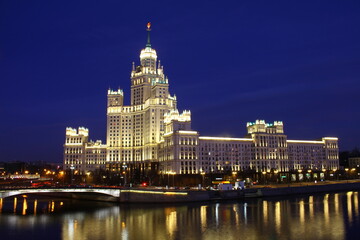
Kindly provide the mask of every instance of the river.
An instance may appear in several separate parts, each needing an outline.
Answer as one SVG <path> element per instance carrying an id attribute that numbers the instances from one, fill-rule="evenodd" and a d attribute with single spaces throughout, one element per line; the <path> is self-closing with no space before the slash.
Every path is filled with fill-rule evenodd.
<path id="1" fill-rule="evenodd" d="M 22 240 L 35 239 L 89 240 L 96 239 L 154 239 L 158 240 L 177 239 L 220 239 L 224 240 L 237 239 L 310 239 L 359 239 L 360 233 L 359 205 L 358 192 L 345 192 L 343 193 L 336 193 L 262 199 L 249 199 L 236 201 L 195 203 L 187 204 L 117 204 L 66 199 L 57 199 L 23 195 L 11 198 L 0 199 L 0 239 Z"/>

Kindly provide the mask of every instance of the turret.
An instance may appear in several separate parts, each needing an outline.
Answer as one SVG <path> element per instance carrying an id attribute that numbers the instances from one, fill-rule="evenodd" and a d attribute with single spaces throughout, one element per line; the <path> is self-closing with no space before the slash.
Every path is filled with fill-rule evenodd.
<path id="1" fill-rule="evenodd" d="M 123 106 L 123 91 L 120 89 L 119 89 L 116 91 L 109 89 L 108 92 L 108 101 L 107 106 L 110 107 L 114 107 Z"/>
<path id="2" fill-rule="evenodd" d="M 166 133 L 173 132 L 171 131 L 186 130 L 191 130 L 191 112 L 186 110 L 179 114 L 179 112 L 176 108 L 175 110 L 171 110 L 170 112 L 164 114 L 165 132 Z"/>

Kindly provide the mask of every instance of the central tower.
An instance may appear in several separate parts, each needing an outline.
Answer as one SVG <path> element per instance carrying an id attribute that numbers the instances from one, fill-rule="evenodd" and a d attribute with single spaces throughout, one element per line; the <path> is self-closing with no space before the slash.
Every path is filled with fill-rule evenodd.
<path id="1" fill-rule="evenodd" d="M 167 77 L 164 74 L 164 68 L 157 59 L 157 53 L 152 47 L 150 38 L 151 24 L 147 23 L 147 42 L 144 49 L 141 50 L 140 57 L 140 65 L 136 66 L 133 61 L 131 75 L 131 97 L 130 106 L 123 106 L 123 90 L 114 91 L 109 88 L 108 95 L 107 122 L 107 143 L 108 147 L 107 156 L 107 168 L 114 171 L 119 170 L 124 164 L 133 163 L 146 163 L 158 161 L 157 150 L 157 145 L 160 141 L 164 133 L 164 114 L 168 113 L 171 109 L 176 109 L 176 97 L 169 94 L 169 85 Z"/>

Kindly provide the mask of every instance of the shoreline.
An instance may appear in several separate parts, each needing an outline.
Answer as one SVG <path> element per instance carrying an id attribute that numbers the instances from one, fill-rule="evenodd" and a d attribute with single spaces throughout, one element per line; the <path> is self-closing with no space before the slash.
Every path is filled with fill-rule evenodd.
<path id="1" fill-rule="evenodd" d="M 234 200 L 243 200 L 249 198 L 288 196 L 310 194 L 335 192 L 354 191 L 360 190 L 360 179 L 356 180 L 338 181 L 327 181 L 315 183 L 313 182 L 287 184 L 257 185 L 241 190 L 198 190 L 194 189 L 184 190 L 145 187 L 147 188 L 75 188 L 57 188 L 39 189 L 39 192 L 34 189 L 8 189 L 0 190 L 0 198 L 24 194 L 32 194 L 41 196 L 60 197 L 82 200 L 109 202 L 126 203 L 177 203 L 200 202 Z"/>
<path id="2" fill-rule="evenodd" d="M 301 194 L 308 194 L 345 191 L 360 190 L 360 180 L 350 180 L 345 182 L 341 181 L 332 182 L 310 183 L 304 183 L 297 185 L 298 184 L 278 185 L 260 185 L 242 190 L 209 190 L 211 191 L 203 190 L 171 190 L 149 189 L 131 189 L 123 190 L 120 195 L 119 200 L 120 203 L 150 203 L 189 202 L 212 201 L 232 200 L 261 197 L 286 196 Z"/>

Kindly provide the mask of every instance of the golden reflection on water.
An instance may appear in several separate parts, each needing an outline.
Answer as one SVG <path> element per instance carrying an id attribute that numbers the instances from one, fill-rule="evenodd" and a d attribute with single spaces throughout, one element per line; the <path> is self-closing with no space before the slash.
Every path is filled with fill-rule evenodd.
<path id="1" fill-rule="evenodd" d="M 309 203 L 309 218 L 312 219 L 314 218 L 314 198 L 313 196 L 309 196 L 309 201 L 308 199 Z"/>
<path id="2" fill-rule="evenodd" d="M 268 203 L 265 199 L 262 203 L 263 203 L 263 214 L 264 224 L 266 225 L 268 221 L 268 210 L 269 212 L 268 207 Z"/>
<path id="3" fill-rule="evenodd" d="M 345 217 L 351 222 L 359 217 L 358 192 L 341 193 L 279 199 L 253 199 L 231 203 L 188 204 L 170 207 L 159 205 L 149 206 L 135 205 L 137 206 L 117 205 L 92 211 L 79 211 L 57 215 L 61 224 L 62 240 L 93 239 L 155 239 L 159 240 L 176 239 L 262 239 L 266 236 L 272 235 L 271 239 L 344 239 L 346 235 Z M 23 215 L 32 215 L 32 205 L 36 216 L 32 216 L 33 226 L 41 226 L 47 222 L 43 219 L 50 219 L 53 215 L 47 213 L 55 212 L 65 206 L 73 203 L 53 200 L 47 201 L 41 201 L 24 198 L 22 205 L 22 212 L 18 211 Z M 22 223 L 26 226 L 30 225 L 24 223 L 28 218 L 13 218 L 12 224 Z M 18 198 L 14 198 L 13 202 L 8 202 L 9 208 L 13 207 L 16 213 Z M 36 215 L 37 208 L 47 210 L 45 214 Z M 0 198 L 0 210 L 5 207 L 4 200 Z"/>
<path id="4" fill-rule="evenodd" d="M 55 206 L 55 202 L 53 201 L 51 201 L 51 207 L 50 212 L 54 212 Z"/>
<path id="5" fill-rule="evenodd" d="M 358 196 L 358 192 L 354 192 L 353 197 L 354 195 L 354 205 L 353 203 L 354 207 L 354 212 L 356 216 L 354 217 L 358 217 L 359 213 L 359 209 Z"/>
<path id="6" fill-rule="evenodd" d="M 177 230 L 177 218 L 176 211 L 173 211 L 169 213 L 166 217 L 166 222 L 167 230 L 170 236 L 173 236 L 175 231 Z"/>
<path id="7" fill-rule="evenodd" d="M 3 199 L 1 197 L 0 199 L 0 214 L 2 211 L 3 203 Z"/>
<path id="8" fill-rule="evenodd" d="M 38 202 L 36 198 L 34 201 L 34 215 L 36 215 L 37 211 L 37 206 Z"/>
<path id="9" fill-rule="evenodd" d="M 13 206 L 14 211 L 13 209 L 14 213 L 16 213 L 17 205 L 17 199 L 15 196 Z"/>
<path id="10" fill-rule="evenodd" d="M 304 200 L 301 200 L 299 203 L 299 211 L 300 223 L 303 224 L 304 224 L 305 220 L 305 213 Z"/>
<path id="11" fill-rule="evenodd" d="M 353 194 L 353 192 L 347 192 L 346 197 L 347 195 L 347 206 L 348 214 L 349 222 L 353 221 L 352 220 L 352 203 L 351 199 Z"/>
<path id="12" fill-rule="evenodd" d="M 27 202 L 26 198 L 25 197 L 23 200 L 22 213 L 22 215 L 26 215 L 27 207 L 28 209 Z"/>
<path id="13" fill-rule="evenodd" d="M 232 209 L 233 209 L 233 213 L 235 216 L 235 222 L 236 226 L 240 226 L 240 222 L 239 209 L 238 205 L 234 205 Z M 206 221 L 206 218 L 205 219 Z"/>
<path id="14" fill-rule="evenodd" d="M 334 198 L 335 212 L 338 213 L 339 213 L 339 206 L 340 198 L 339 200 L 340 196 L 338 193 L 336 193 L 334 194 Z"/>
<path id="15" fill-rule="evenodd" d="M 325 194 L 323 202 L 324 207 L 323 208 L 324 216 L 325 224 L 328 224 L 330 220 L 329 213 L 329 194 Z"/>
<path id="16" fill-rule="evenodd" d="M 281 207 L 280 209 L 281 204 L 278 200 L 275 204 L 275 224 L 276 230 L 279 234 L 280 233 L 281 223 Z"/>
<path id="17" fill-rule="evenodd" d="M 200 209 L 200 217 L 201 227 L 203 231 L 207 226 L 207 218 L 206 214 L 207 208 L 206 210 L 207 206 L 205 205 L 203 206 L 201 206 Z"/>

